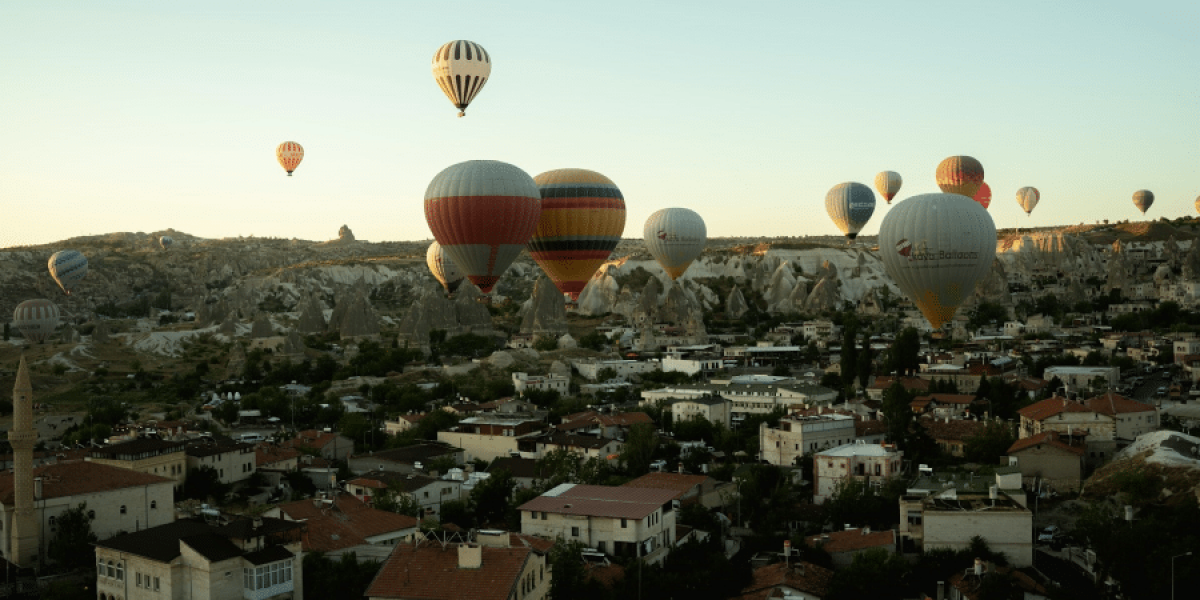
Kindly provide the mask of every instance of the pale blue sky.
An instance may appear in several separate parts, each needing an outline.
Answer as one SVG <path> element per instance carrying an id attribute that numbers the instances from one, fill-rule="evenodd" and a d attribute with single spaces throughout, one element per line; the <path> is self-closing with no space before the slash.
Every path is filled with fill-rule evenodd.
<path id="1" fill-rule="evenodd" d="M 84 234 L 175 229 L 206 237 L 246 235 L 329 239 L 346 223 L 362 240 L 429 239 L 421 205 L 426 184 L 444 167 L 467 159 L 494 159 L 513 163 L 532 175 L 560 167 L 600 170 L 621 186 L 629 210 L 625 237 L 639 237 L 645 217 L 661 207 L 688 206 L 705 217 L 710 235 L 837 235 L 822 202 L 829 187 L 848 180 L 870 184 L 878 170 L 897 170 L 905 180 L 898 198 L 936 190 L 933 170 L 946 155 L 969 154 L 981 160 L 994 193 L 991 214 L 999 227 L 1053 225 L 1100 219 L 1142 219 L 1129 198 L 1140 187 L 1157 194 L 1149 217 L 1191 215 L 1200 187 L 1200 3 L 1192 1 L 1088 2 L 443 2 L 4 2 L 0 17 L 0 246 L 51 241 Z M 493 76 L 462 120 L 434 82 L 428 66 L 434 49 L 455 38 L 482 44 L 494 58 Z M 286 139 L 302 143 L 307 155 L 292 179 L 275 162 L 274 147 Z M 1040 188 L 1043 200 L 1030 219 L 1016 206 L 1015 191 L 1026 184 Z M 881 201 L 864 234 L 874 234 L 888 207 Z"/>

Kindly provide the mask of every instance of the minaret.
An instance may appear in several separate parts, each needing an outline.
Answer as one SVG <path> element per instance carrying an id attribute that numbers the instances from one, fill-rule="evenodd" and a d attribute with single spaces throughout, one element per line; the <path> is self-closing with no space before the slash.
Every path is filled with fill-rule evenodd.
<path id="1" fill-rule="evenodd" d="M 38 436 L 33 427 L 33 402 L 32 387 L 28 367 L 23 355 L 18 370 L 13 392 L 13 404 L 14 418 L 13 427 L 8 436 L 14 455 L 14 515 L 11 530 L 11 560 L 22 567 L 33 568 L 39 558 L 37 521 L 34 509 L 33 475 L 32 471 L 33 449 Z"/>

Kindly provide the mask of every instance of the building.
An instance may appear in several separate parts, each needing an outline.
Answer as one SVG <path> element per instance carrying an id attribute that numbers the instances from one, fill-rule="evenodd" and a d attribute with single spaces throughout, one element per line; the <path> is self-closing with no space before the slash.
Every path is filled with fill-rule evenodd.
<path id="1" fill-rule="evenodd" d="M 222 484 L 232 484 L 249 479 L 257 470 L 257 460 L 254 444 L 230 441 L 225 443 L 210 441 L 189 443 L 185 448 L 186 462 L 189 470 L 197 469 L 201 467 L 210 467 L 216 471 Z"/>
<path id="2" fill-rule="evenodd" d="M 359 473 L 374 471 L 382 471 L 406 474 L 431 468 L 434 462 L 451 463 L 455 466 L 462 466 L 464 462 L 464 453 L 463 449 L 435 442 L 424 442 L 409 446 L 373 452 L 366 455 L 356 455 L 349 458 L 348 465 L 352 472 Z"/>
<path id="3" fill-rule="evenodd" d="M 187 464 L 185 449 L 185 443 L 147 438 L 142 438 L 90 450 L 84 460 L 143 473 L 147 473 L 167 477 L 175 481 L 176 487 L 181 487 L 186 476 Z"/>
<path id="4" fill-rule="evenodd" d="M 546 391 L 554 391 L 564 395 L 569 393 L 569 388 L 570 378 L 551 374 L 545 376 L 529 375 L 523 372 L 514 372 L 512 375 L 512 380 L 515 390 L 519 394 L 529 390 Z"/>
<path id="5" fill-rule="evenodd" d="M 298 522 L 269 518 L 243 518 L 229 522 L 207 522 L 196 519 L 186 519 L 96 542 L 97 577 L 96 588 L 100 600 L 129 600 L 157 598 L 200 600 L 250 599 L 259 600 L 303 600 L 301 545 L 304 525 Z"/>
<path id="6" fill-rule="evenodd" d="M 1016 458 L 1016 465 L 1024 480 L 1032 484 L 1041 479 L 1052 488 L 1061 492 L 1076 491 L 1080 489 L 1086 464 L 1086 441 L 1062 435 L 1052 429 L 1035 435 L 1017 440 L 1008 450 L 1008 456 Z"/>
<path id="7" fill-rule="evenodd" d="M 638 424 L 647 424 L 654 427 L 654 421 L 647 413 L 639 411 L 635 412 L 612 412 L 602 408 L 600 411 L 590 410 L 565 416 L 562 423 L 554 427 L 558 430 L 589 434 L 612 438 L 624 437 L 632 427 Z"/>
<path id="8" fill-rule="evenodd" d="M 788 409 L 798 406 L 828 405 L 837 399 L 837 391 L 817 385 L 799 382 L 775 384 L 749 384 L 735 383 L 721 384 L 715 383 L 672 386 L 643 392 L 641 404 L 653 404 L 662 401 L 693 399 L 709 395 L 719 395 L 730 402 L 730 419 L 736 426 L 750 414 L 767 414 L 779 408 Z"/>
<path id="9" fill-rule="evenodd" d="M 937 393 L 915 397 L 910 405 L 915 414 L 926 414 L 937 417 L 953 417 L 958 418 L 967 415 L 971 406 L 975 401 L 974 395 L 968 394 L 945 394 Z"/>
<path id="10" fill-rule="evenodd" d="M 283 448 L 275 446 L 260 444 L 255 447 L 255 454 L 256 470 L 291 471 L 296 471 L 299 466 L 300 452 L 293 448 Z"/>
<path id="11" fill-rule="evenodd" d="M 656 360 L 641 361 L 637 360 L 588 360 L 586 361 L 576 361 L 572 363 L 574 367 L 582 377 L 590 381 L 596 381 L 601 371 L 611 369 L 617 379 L 625 380 L 634 375 L 662 370 L 661 364 Z"/>
<path id="12" fill-rule="evenodd" d="M 809 536 L 805 538 L 806 545 L 813 548 L 821 547 L 831 556 L 833 564 L 836 568 L 848 567 L 852 564 L 854 556 L 873 549 L 882 549 L 890 553 L 896 553 L 898 549 L 896 531 L 891 529 L 879 531 L 873 531 L 869 528 L 850 528 L 842 531 L 836 531 Z"/>
<path id="13" fill-rule="evenodd" d="M 370 507 L 353 495 L 342 493 L 329 498 L 319 498 L 307 499 L 280 505 L 263 514 L 267 516 L 302 522 L 306 525 L 301 548 L 305 552 L 322 552 L 334 558 L 353 551 L 359 560 L 385 560 L 394 546 L 408 539 L 418 531 L 418 520 L 413 517 Z"/>
<path id="14" fill-rule="evenodd" d="M 724 488 L 731 486 L 731 483 L 719 483 L 711 477 L 702 474 L 698 475 L 682 473 L 660 472 L 651 472 L 623 484 L 622 487 L 660 489 L 674 491 L 677 495 L 672 499 L 679 501 L 682 507 L 698 503 L 709 509 L 720 507 L 724 504 L 724 496 L 728 494 Z"/>
<path id="15" fill-rule="evenodd" d="M 546 546 L 512 542 L 513 537 L 502 531 L 483 530 L 478 533 L 474 542 L 462 541 L 447 544 L 419 539 L 413 543 L 396 546 L 364 594 L 370 600 L 398 599 L 447 600 L 544 600 L 549 597 L 552 574 L 546 559 Z"/>
<path id="16" fill-rule="evenodd" d="M 1013 567 L 1031 566 L 1033 558 L 1033 535 L 1032 512 L 1000 490 L 993 493 L 962 493 L 952 490 L 946 493 L 930 495 L 917 499 L 906 496 L 900 498 L 900 522 L 917 547 L 927 550 L 942 548 L 958 551 L 969 547 L 971 538 L 978 535 L 986 540 L 993 551 L 1004 552 Z"/>
<path id="17" fill-rule="evenodd" d="M 1048 431 L 1056 431 L 1062 436 L 1072 437 L 1086 434 L 1088 464 L 1099 464 L 1112 457 L 1114 453 L 1130 443 L 1139 435 L 1158 430 L 1160 426 L 1158 409 L 1152 405 L 1142 403 L 1108 392 L 1080 402 L 1060 397 L 1052 397 L 1018 410 L 1021 420 L 1019 438 L 1030 437 Z"/>
<path id="18" fill-rule="evenodd" d="M 702 418 L 710 422 L 727 428 L 731 426 L 731 403 L 719 396 L 703 396 L 695 398 L 675 400 L 671 404 L 672 421 L 676 423 L 696 418 Z"/>
<path id="19" fill-rule="evenodd" d="M 537 457 L 543 457 L 554 451 L 559 450 L 575 453 L 585 459 L 595 458 L 606 460 L 615 460 L 622 451 L 624 443 L 616 439 L 593 435 L 577 434 L 556 432 L 545 436 L 536 438 L 534 444 Z"/>
<path id="20" fill-rule="evenodd" d="M 563 484 L 520 506 L 522 533 L 550 539 L 561 538 L 568 541 L 577 541 L 606 554 L 629 557 L 641 557 L 650 562 L 659 562 L 675 543 L 676 517 L 673 501 L 678 492 L 668 489 L 662 489 Z"/>
<path id="21" fill-rule="evenodd" d="M 834 575 L 834 571 L 797 559 L 766 565 L 753 570 L 751 584 L 742 590 L 741 594 L 730 600 L 762 600 L 789 599 L 820 600 L 828 596 Z"/>
<path id="22" fill-rule="evenodd" d="M 389 420 L 384 420 L 384 428 L 386 433 L 390 435 L 396 435 L 412 429 L 421 420 L 425 417 L 425 413 L 412 413 L 398 415 L 395 421 Z"/>
<path id="23" fill-rule="evenodd" d="M 1071 391 L 1112 389 L 1118 386 L 1120 378 L 1120 368 L 1115 366 L 1050 366 L 1045 369 L 1043 376 L 1047 381 L 1057 377 Z"/>
<path id="24" fill-rule="evenodd" d="M 763 460 L 770 464 L 781 466 L 798 466 L 804 455 L 834 447 L 852 443 L 857 439 L 854 416 L 830 412 L 809 416 L 793 415 L 779 419 L 778 427 L 769 427 L 767 423 L 761 423 L 759 430 L 760 448 Z"/>
<path id="25" fill-rule="evenodd" d="M 987 426 L 985 422 L 967 419 L 953 419 L 949 417 L 936 418 L 922 417 L 916 421 L 947 455 L 961 458 L 965 456 L 965 448 L 967 441 L 985 431 Z"/>
<path id="26" fill-rule="evenodd" d="M 440 478 L 417 473 L 401 474 L 393 472 L 380 472 L 376 471 L 363 474 L 346 482 L 346 490 L 370 507 L 384 495 L 393 495 L 413 501 L 420 507 L 422 516 L 439 518 L 442 502 L 459 500 L 462 493 L 462 481 L 454 479 Z"/>
<path id="27" fill-rule="evenodd" d="M 724 359 L 721 355 L 715 354 L 692 353 L 687 355 L 679 354 L 673 354 L 666 356 L 662 359 L 662 371 L 667 372 L 681 372 L 691 376 L 701 375 L 708 378 L 725 367 Z"/>
<path id="28" fill-rule="evenodd" d="M 896 449 L 894 445 L 880 444 L 869 444 L 859 441 L 818 452 L 814 457 L 814 476 L 815 480 L 814 503 L 820 504 L 834 495 L 841 484 L 850 477 L 863 482 L 872 487 L 880 487 L 887 479 L 900 474 L 903 452 Z"/>
<path id="29" fill-rule="evenodd" d="M 330 460 L 345 460 L 354 453 L 354 443 L 351 439 L 334 432 L 326 431 L 306 430 L 298 433 L 296 437 L 279 445 L 283 447 L 315 451 L 320 457 Z"/>
<path id="30" fill-rule="evenodd" d="M 464 460 L 469 462 L 478 458 L 489 461 L 501 456 L 508 456 L 518 451 L 518 439 L 539 433 L 546 426 L 541 420 L 522 415 L 509 415 L 487 414 L 463 419 L 452 429 L 438 432 L 438 441 L 464 450 Z"/>

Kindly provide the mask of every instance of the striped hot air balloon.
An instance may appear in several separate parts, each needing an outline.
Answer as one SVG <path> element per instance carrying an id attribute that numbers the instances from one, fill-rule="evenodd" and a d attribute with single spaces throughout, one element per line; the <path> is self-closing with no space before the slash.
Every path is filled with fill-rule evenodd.
<path id="1" fill-rule="evenodd" d="M 161 236 L 159 240 L 160 246 L 165 250 L 170 248 L 174 243 L 173 239 L 169 236 Z"/>
<path id="2" fill-rule="evenodd" d="M 874 181 L 876 189 L 889 205 L 902 186 L 902 179 L 900 175 L 893 171 L 884 171 L 877 174 Z"/>
<path id="3" fill-rule="evenodd" d="M 489 79 L 492 65 L 489 54 L 479 44 L 465 40 L 455 40 L 442 45 L 434 54 L 432 62 L 432 72 L 435 79 L 445 94 L 459 111 L 459 117 L 465 116 L 465 110 Z"/>
<path id="4" fill-rule="evenodd" d="M 978 191 L 972 198 L 986 210 L 990 205 L 992 198 L 992 192 L 990 186 L 985 182 L 981 183 Z"/>
<path id="5" fill-rule="evenodd" d="M 463 273 L 459 270 L 445 250 L 438 242 L 434 241 L 428 249 L 426 258 L 427 266 L 435 278 L 443 287 L 447 293 L 453 293 L 457 288 L 464 278 Z"/>
<path id="6" fill-rule="evenodd" d="M 947 193 L 918 195 L 904 200 L 891 209 L 882 222 L 879 237 L 879 249 L 886 272 L 921 311 L 932 327 L 938 328 L 952 319 L 957 309 L 974 291 L 976 283 L 990 272 L 995 255 L 997 233 L 991 215 L 969 197 Z"/>
<path id="7" fill-rule="evenodd" d="M 1027 214 L 1029 216 L 1040 200 L 1040 193 L 1036 188 L 1027 186 L 1018 190 L 1016 197 L 1018 203 Z"/>
<path id="8" fill-rule="evenodd" d="M 876 201 L 874 194 L 866 185 L 855 182 L 847 182 L 836 185 L 827 193 L 825 204 L 828 213 L 834 222 L 851 243 L 855 239 L 858 233 L 870 219 L 875 209 Z"/>
<path id="9" fill-rule="evenodd" d="M 288 176 L 292 176 L 293 172 L 301 162 L 304 156 L 304 151 L 301 145 L 292 141 L 287 141 L 278 145 L 276 153 L 278 162 L 286 171 Z"/>
<path id="10" fill-rule="evenodd" d="M 13 321 L 25 338 L 35 343 L 44 342 L 53 332 L 60 322 L 60 311 L 56 304 L 46 299 L 31 299 L 20 303 L 14 311 Z"/>
<path id="11" fill-rule="evenodd" d="M 525 246 L 537 227 L 541 211 L 541 200 L 537 185 L 529 175 L 517 167 L 500 161 L 476 160 L 452 165 L 437 175 L 427 188 L 424 203 L 426 220 L 434 236 L 467 278 L 485 293 L 490 292 L 496 282 Z"/>
<path id="12" fill-rule="evenodd" d="M 1200 213 L 1200 196 L 1198 196 L 1195 201 L 1194 205 L 1198 213 Z"/>
<path id="13" fill-rule="evenodd" d="M 62 290 L 69 295 L 76 285 L 88 273 L 88 259 L 81 253 L 74 250 L 65 250 L 54 253 L 48 260 L 48 271 Z"/>
<path id="14" fill-rule="evenodd" d="M 616 247 L 624 230 L 626 210 L 622 194 L 616 185 L 602 174 L 590 170 L 567 168 L 547 172 L 534 177 L 542 197 L 542 212 L 536 231 L 527 246 L 530 254 L 560 291 L 576 300 L 588 281 Z"/>
<path id="15" fill-rule="evenodd" d="M 701 216 L 692 210 L 684 208 L 667 208 L 654 212 L 647 220 L 644 226 L 644 237 L 648 250 L 672 280 L 677 280 L 704 249 L 706 241 L 706 226 Z"/>
<path id="16" fill-rule="evenodd" d="M 1141 212 L 1144 215 L 1152 205 L 1154 201 L 1154 195 L 1151 191 L 1142 189 L 1134 193 L 1132 199 L 1134 204 Z"/>
<path id="17" fill-rule="evenodd" d="M 973 199 L 984 180 L 984 170 L 980 162 L 971 156 L 953 156 L 945 159 L 938 165 L 936 172 L 936 180 L 939 187 L 943 192 L 958 194 Z"/>

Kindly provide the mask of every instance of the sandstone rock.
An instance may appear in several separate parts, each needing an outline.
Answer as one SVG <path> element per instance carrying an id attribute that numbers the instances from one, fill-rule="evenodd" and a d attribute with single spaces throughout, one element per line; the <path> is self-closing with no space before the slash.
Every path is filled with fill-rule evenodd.
<path id="1" fill-rule="evenodd" d="M 532 296 L 522 309 L 522 317 L 520 332 L 540 337 L 558 337 L 567 333 L 566 315 L 564 297 L 553 284 L 548 277 L 543 276 L 538 279 L 534 286 Z"/>
<path id="2" fill-rule="evenodd" d="M 807 287 L 807 282 L 803 280 L 798 280 L 788 297 L 787 302 L 788 312 L 799 312 L 805 310 L 808 296 Z"/>
<path id="3" fill-rule="evenodd" d="M 232 346 L 226 365 L 225 372 L 225 379 L 238 379 L 242 377 L 245 370 L 247 357 L 245 350 L 241 344 L 235 342 Z"/>
<path id="4" fill-rule="evenodd" d="M 571 371 L 570 367 L 561 361 L 555 359 L 548 370 L 551 375 L 567 377 L 571 376 Z"/>
<path id="5" fill-rule="evenodd" d="M 617 280 L 603 267 L 589 281 L 580 294 L 576 304 L 576 310 L 580 315 L 595 316 L 615 312 L 621 290 Z"/>
<path id="6" fill-rule="evenodd" d="M 351 230 L 347 225 L 344 225 L 339 228 L 338 235 L 338 240 L 344 242 L 351 242 L 355 241 L 355 237 Z"/>
<path id="7" fill-rule="evenodd" d="M 734 286 L 727 297 L 725 304 L 725 316 L 729 319 L 738 319 L 749 311 L 748 305 L 739 287 Z"/>
<path id="8" fill-rule="evenodd" d="M 578 347 L 578 344 L 574 338 L 568 333 L 562 335 L 557 341 L 557 345 L 558 349 L 574 349 Z"/>
<path id="9" fill-rule="evenodd" d="M 380 330 L 378 317 L 367 298 L 366 294 L 361 291 L 355 295 L 354 299 L 350 304 L 340 323 L 339 331 L 341 339 L 378 335 Z"/>
<path id="10" fill-rule="evenodd" d="M 836 311 L 842 309 L 842 301 L 837 279 L 827 277 L 820 280 L 813 288 L 805 302 L 805 311 L 810 312 L 817 312 Z"/>
<path id="11" fill-rule="evenodd" d="M 458 333 L 473 333 L 479 335 L 494 335 L 495 332 L 490 311 L 481 300 L 485 297 L 471 281 L 464 280 L 455 295 L 454 300 L 454 312 Z"/>
<path id="12" fill-rule="evenodd" d="M 259 313 L 253 323 L 250 335 L 251 338 L 259 339 L 275 336 L 275 331 L 266 313 Z"/>
<path id="13" fill-rule="evenodd" d="M 220 326 L 218 331 L 232 339 L 236 337 L 238 333 L 237 321 L 232 314 L 229 314 Z"/>
<path id="14" fill-rule="evenodd" d="M 497 351 L 484 360 L 492 367 L 498 369 L 505 369 L 513 365 L 516 361 L 511 352 L 501 350 L 503 351 Z"/>
<path id="15" fill-rule="evenodd" d="M 654 324 L 659 305 L 659 298 L 661 287 L 659 280 L 652 276 L 647 282 L 633 310 L 633 321 L 638 324 L 643 325 Z"/>
<path id="16" fill-rule="evenodd" d="M 280 347 L 279 354 L 290 356 L 298 356 L 303 355 L 306 347 L 299 333 L 296 329 L 291 329 L 286 336 L 283 343 Z"/>
<path id="17" fill-rule="evenodd" d="M 788 262 L 782 262 L 775 270 L 764 293 L 764 298 L 768 307 L 768 311 L 773 313 L 784 312 L 790 312 L 787 301 L 796 285 L 796 279 Z"/>
<path id="18" fill-rule="evenodd" d="M 325 321 L 323 309 L 315 294 L 309 294 L 307 298 L 303 303 L 301 307 L 299 319 L 295 327 L 297 331 L 303 334 L 316 334 L 324 332 L 327 326 Z"/>
<path id="19" fill-rule="evenodd" d="M 109 333 L 109 326 L 105 320 L 97 320 L 92 332 L 91 341 L 93 345 L 107 344 L 110 340 Z"/>

